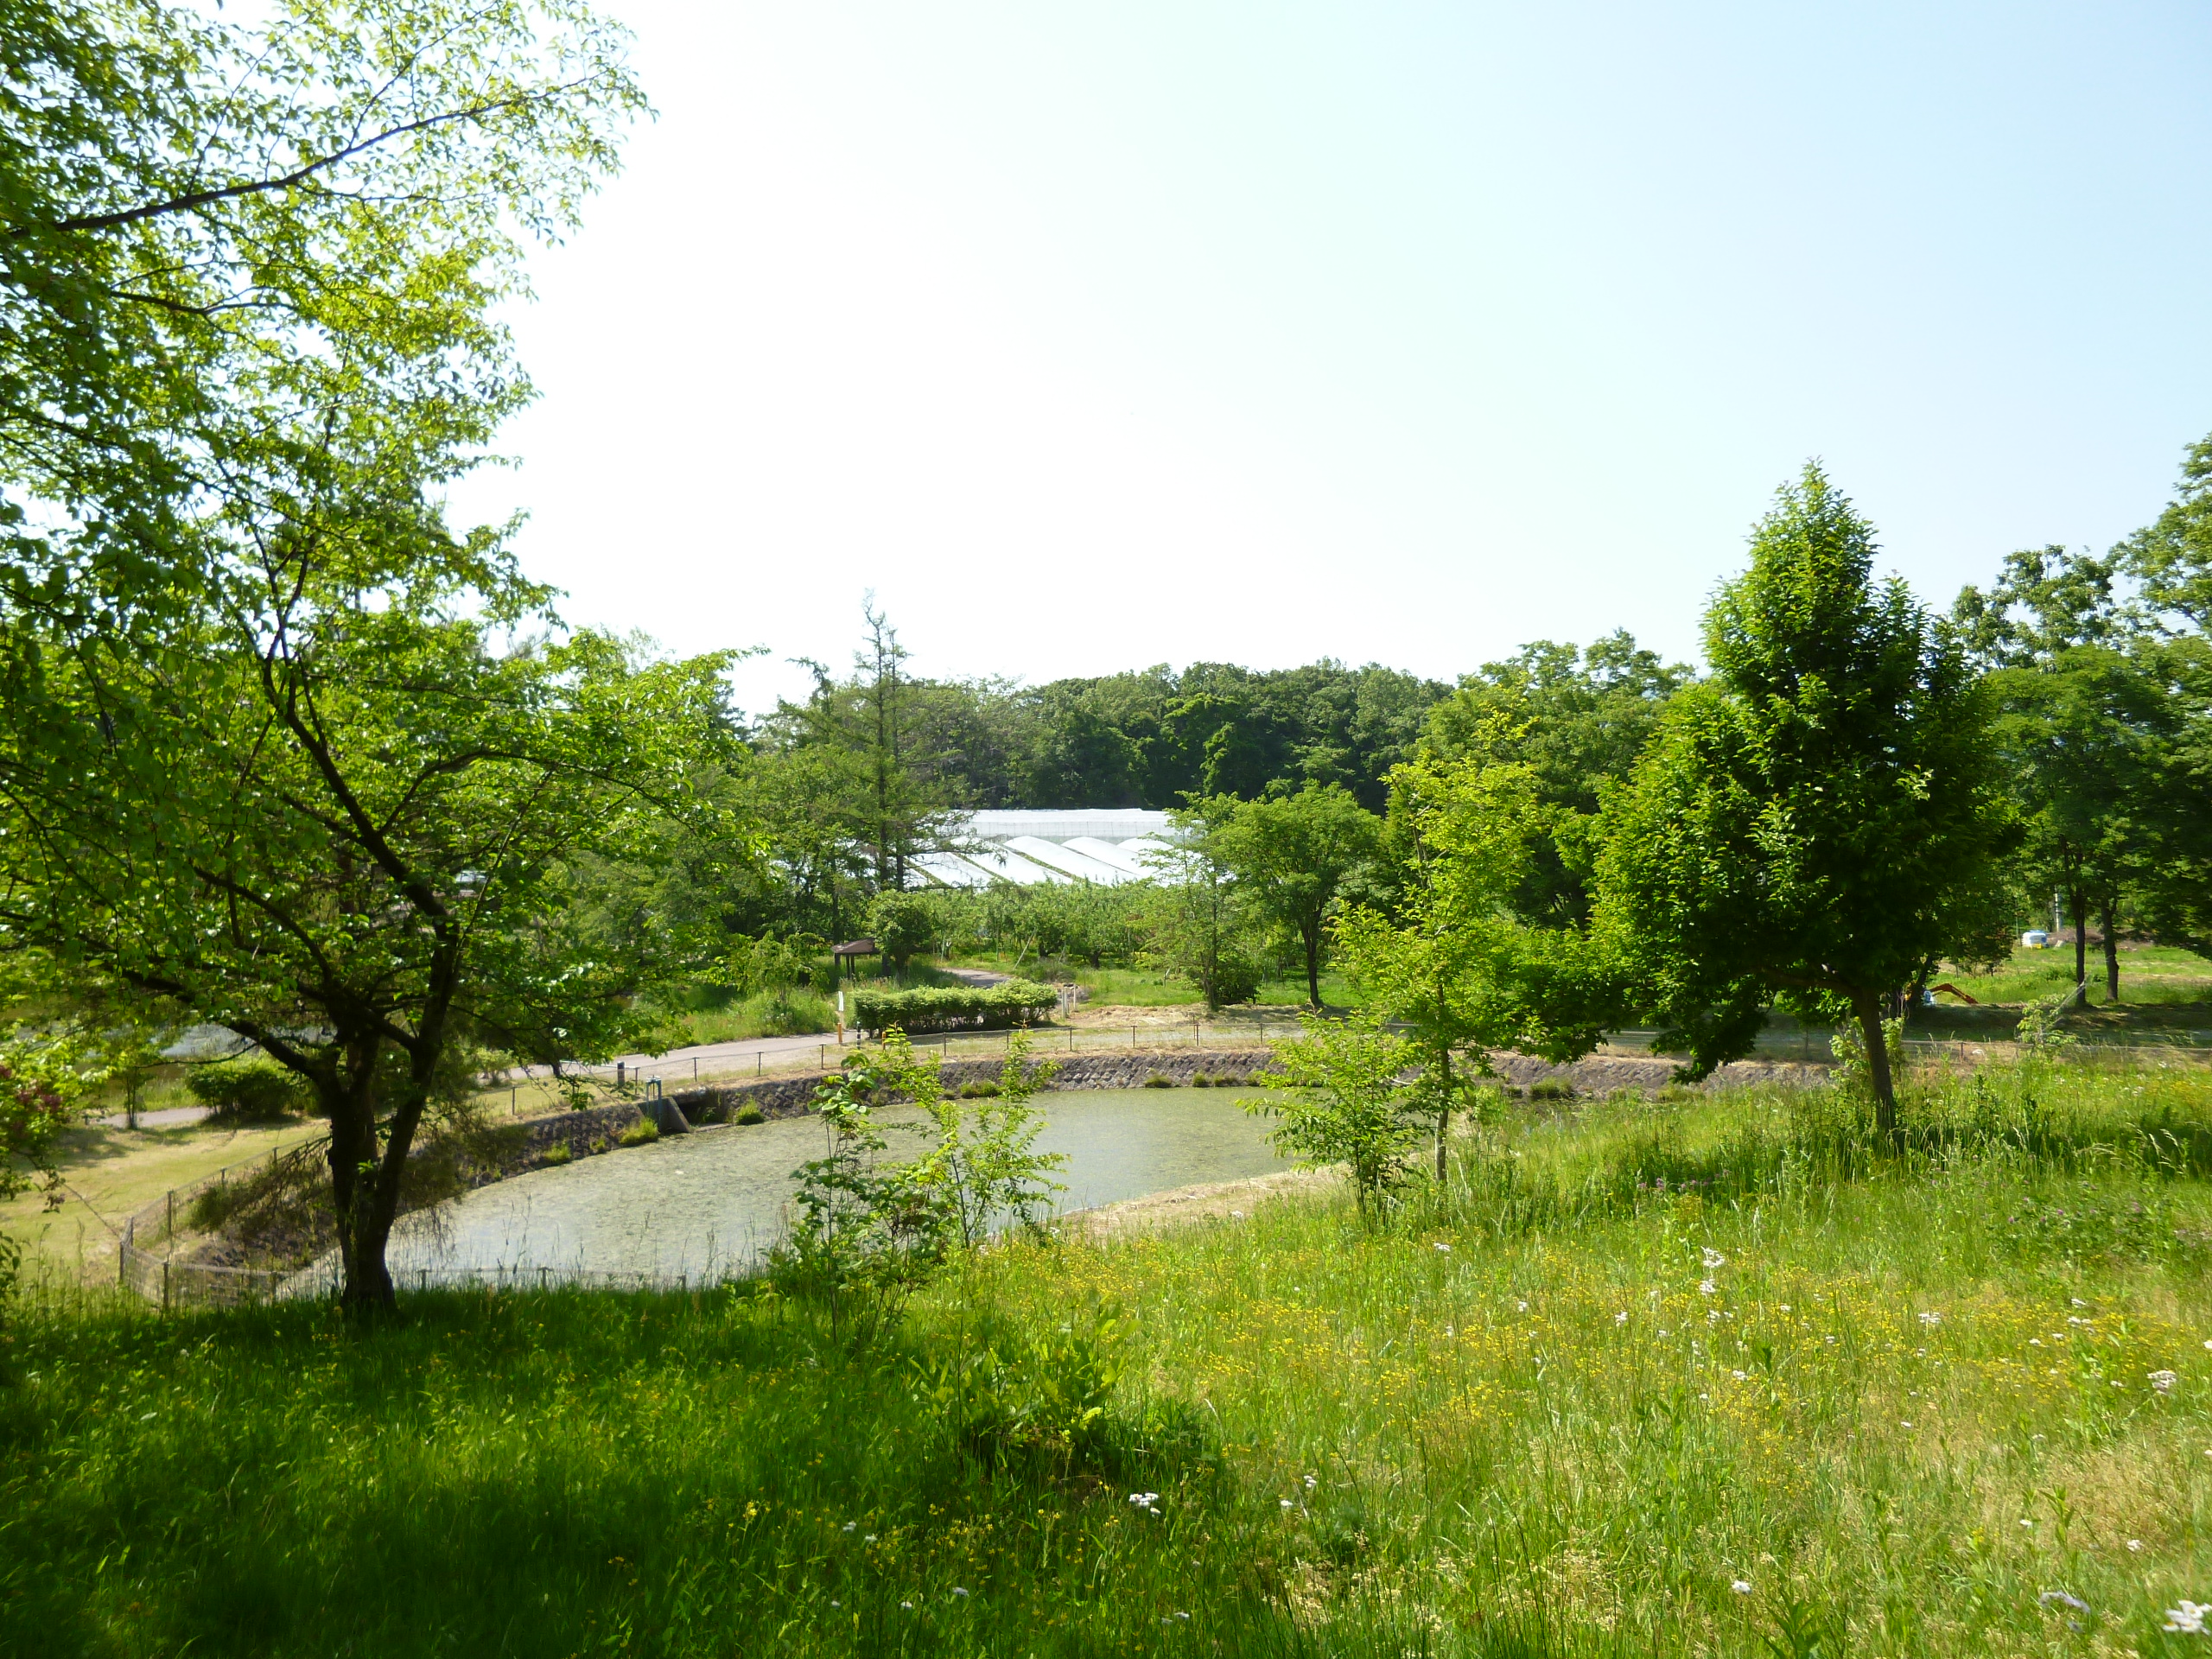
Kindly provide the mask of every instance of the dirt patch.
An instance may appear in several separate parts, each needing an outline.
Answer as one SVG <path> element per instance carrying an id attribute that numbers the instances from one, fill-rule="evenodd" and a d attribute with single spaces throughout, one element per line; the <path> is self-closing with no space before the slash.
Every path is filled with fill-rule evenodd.
<path id="1" fill-rule="evenodd" d="M 1173 1226 L 1208 1222 L 1233 1224 L 1247 1218 L 1260 1204 L 1323 1192 L 1342 1183 L 1341 1173 L 1333 1170 L 1283 1171 L 1235 1181 L 1193 1185 L 1063 1216 L 1061 1227 L 1081 1237 L 1102 1239 Z"/>

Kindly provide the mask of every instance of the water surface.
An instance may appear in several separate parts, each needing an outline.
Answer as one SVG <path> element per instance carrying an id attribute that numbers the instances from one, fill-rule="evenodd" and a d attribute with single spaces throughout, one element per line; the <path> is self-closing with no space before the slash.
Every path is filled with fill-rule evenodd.
<path id="1" fill-rule="evenodd" d="M 404 1218 L 391 1237 L 387 1258 L 397 1275 L 540 1270 L 709 1275 L 752 1264 L 783 1235 L 794 1168 L 827 1151 L 826 1125 L 810 1116 L 710 1128 L 514 1177 L 476 1191 L 435 1211 Z M 1269 1123 L 1241 1109 L 1256 1089 L 1050 1091 L 1039 1096 L 1039 1151 L 1065 1154 L 1058 1209 L 1084 1209 L 1197 1183 L 1245 1179 L 1287 1166 L 1264 1139 Z"/>

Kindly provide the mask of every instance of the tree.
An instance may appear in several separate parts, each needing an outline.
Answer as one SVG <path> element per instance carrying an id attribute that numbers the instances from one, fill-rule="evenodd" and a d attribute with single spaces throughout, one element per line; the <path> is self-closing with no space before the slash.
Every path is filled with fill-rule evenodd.
<path id="1" fill-rule="evenodd" d="M 2086 995 L 2088 925 L 2093 915 L 2101 922 L 2108 1001 L 2120 1000 L 2119 939 L 2122 912 L 2148 860 L 2144 817 L 2172 705 L 2158 682 L 2156 645 L 2118 594 L 2119 561 L 2051 547 L 2009 555 L 2001 577 L 1986 594 L 1971 587 L 1963 591 L 1953 613 L 1976 660 L 1988 671 L 1997 740 L 2015 787 L 2015 810 L 2024 831 L 2020 857 L 2024 875 L 2039 890 L 2063 892 L 2075 931 L 2075 984 Z"/>
<path id="2" fill-rule="evenodd" d="M 1172 813 L 1175 838 L 1168 849 L 1147 860 L 1159 873 L 1153 897 L 1152 949 L 1166 971 L 1197 986 L 1210 1013 L 1251 1000 L 1260 984 L 1260 969 L 1247 947 L 1250 925 L 1245 895 L 1217 847 L 1205 814 L 1196 810 Z"/>
<path id="3" fill-rule="evenodd" d="M 2212 435 L 2192 446 L 2185 460 L 2179 490 L 2156 521 L 2115 550 L 2124 569 L 2139 581 L 2154 649 L 2139 650 L 2155 676 L 2167 721 L 2167 740 L 2156 757 L 2157 766 L 2138 802 L 2137 826 L 2146 849 L 2136 880 L 2142 920 L 2154 938 L 2212 955 Z"/>
<path id="4" fill-rule="evenodd" d="M 1476 1079 L 1495 1076 L 1494 1052 L 1511 1048 L 1562 1061 L 1588 1053 L 1616 1013 L 1611 979 L 1602 946 L 1578 929 L 1532 927 L 1514 916 L 1510 905 L 1548 829 L 1529 766 L 1430 758 L 1394 770 L 1391 779 L 1401 859 L 1394 914 L 1364 905 L 1350 911 L 1337 925 L 1338 950 L 1374 1006 L 1406 1026 L 1417 1071 L 1408 1109 L 1434 1126 L 1436 1179 L 1444 1179 L 1451 1123 Z"/>
<path id="5" fill-rule="evenodd" d="M 1371 1220 L 1379 1216 L 1391 1190 L 1399 1183 L 1417 1130 L 1402 1077 L 1410 1060 L 1406 1042 L 1384 1028 L 1378 1015 L 1368 1010 L 1343 1021 L 1302 1014 L 1303 1039 L 1274 1046 L 1273 1065 L 1259 1079 L 1270 1094 L 1245 1104 L 1245 1110 L 1280 1120 L 1268 1138 L 1306 1168 L 1347 1166 L 1362 1213 Z"/>
<path id="6" fill-rule="evenodd" d="M 2002 849 L 2006 823 L 1986 699 L 1954 636 L 1917 607 L 1903 582 L 1873 582 L 1873 529 L 1811 463 L 1752 533 L 1751 569 L 1724 588 L 1707 613 L 1704 635 L 1714 676 L 1674 697 L 1629 785 L 1608 803 L 1599 869 L 1598 926 L 1619 941 L 1668 1041 L 1687 1043 L 1694 1076 L 1749 1052 L 1771 998 L 1808 1010 L 1840 1000 L 1860 1023 L 1883 1132 L 1895 1131 L 1897 1106 L 1882 1026 L 1884 1001 L 1955 942 Z"/>
<path id="7" fill-rule="evenodd" d="M 1425 742 L 1436 754 L 1528 765 L 1537 798 L 1550 816 L 1549 833 L 1535 846 L 1525 878 L 1508 901 L 1516 914 L 1532 925 L 1582 925 L 1591 912 L 1589 882 L 1602 790 L 1628 778 L 1667 701 L 1694 676 L 1637 645 L 1626 632 L 1618 632 L 1583 649 L 1549 641 L 1535 641 L 1506 661 L 1487 664 L 1429 712 Z"/>
<path id="8" fill-rule="evenodd" d="M 905 673 L 908 653 L 871 594 L 864 608 L 868 640 L 855 658 L 852 678 L 839 683 L 824 664 L 809 662 L 817 684 L 806 704 L 780 703 L 764 735 L 771 746 L 814 766 L 820 774 L 817 804 L 833 817 L 832 834 L 865 849 L 876 891 L 904 889 L 912 857 L 944 839 L 950 829 L 950 792 L 916 741 L 917 684 Z"/>
<path id="9" fill-rule="evenodd" d="M 475 1044 L 536 1064 L 597 1058 L 651 1034 L 638 992 L 691 965 L 691 941 L 658 935 L 617 952 L 583 918 L 570 862 L 583 852 L 632 860 L 650 855 L 662 815 L 694 810 L 690 780 L 735 747 L 718 679 L 724 660 L 635 661 L 619 642 L 590 633 L 500 646 L 508 628 L 545 617 L 543 591 L 522 582 L 495 543 L 448 538 L 425 507 L 404 518 L 358 499 L 296 503 L 291 518 L 269 526 L 258 566 L 239 548 L 226 611 L 171 620 L 156 652 L 89 649 L 18 619 L 0 638 L 5 812 L 0 818 L 0 926 L 5 939 L 110 976 L 246 1039 L 307 1081 L 331 1123 L 329 1164 L 349 1303 L 391 1300 L 383 1255 L 409 1150 L 461 1052 Z"/>
<path id="10" fill-rule="evenodd" d="M 1379 823 L 1342 786 L 1308 784 L 1295 794 L 1281 793 L 1249 802 L 1216 797 L 1199 808 L 1210 850 L 1241 886 L 1259 918 L 1298 938 L 1303 952 L 1310 1007 L 1321 1007 L 1319 979 L 1325 925 L 1349 876 L 1375 855 L 1379 843 Z"/>
<path id="11" fill-rule="evenodd" d="M 645 105 L 620 58 L 627 36 L 573 0 L 476 6 L 453 0 L 370 0 L 343 9 L 282 0 L 246 26 L 155 0 L 21 0 L 0 38 L 0 289 L 9 325 L 0 331 L 0 603 L 77 631 L 155 626 L 197 567 L 194 527 L 223 504 L 257 498 L 309 470 L 339 423 L 358 446 L 380 424 L 389 442 L 441 428 L 448 450 L 477 445 L 528 393 L 492 308 L 523 291 L 522 237 L 550 238 L 575 222 L 578 202 L 613 162 L 614 131 Z"/>

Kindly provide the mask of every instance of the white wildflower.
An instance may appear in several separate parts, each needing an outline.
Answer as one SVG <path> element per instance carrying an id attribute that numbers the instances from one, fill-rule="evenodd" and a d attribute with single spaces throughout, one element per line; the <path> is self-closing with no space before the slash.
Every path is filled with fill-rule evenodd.
<path id="1" fill-rule="evenodd" d="M 2130 1539 L 2126 1541 L 2126 1548 L 2132 1553 L 2139 1553 L 2143 1549 L 2144 1546 L 2141 1541 L 2137 1539 Z"/>
<path id="2" fill-rule="evenodd" d="M 965 1598 L 970 1593 L 964 1586 L 956 1586 L 951 1588 L 951 1593 L 954 1597 Z"/>
<path id="3" fill-rule="evenodd" d="M 1159 1494 L 1155 1492 L 1139 1492 L 1129 1494 L 1128 1500 L 1132 1505 L 1147 1512 L 1157 1513 Z"/>
<path id="4" fill-rule="evenodd" d="M 1615 1322 L 1617 1325 L 1623 1325 L 1627 1322 L 1629 1316 L 1626 1311 L 1616 1313 Z"/>
<path id="5" fill-rule="evenodd" d="M 1714 1281 L 1709 1278 L 1700 1281 L 1698 1287 L 1700 1294 L 1709 1297 L 1717 1294 L 1717 1287 Z"/>
<path id="6" fill-rule="evenodd" d="M 2197 1604 L 2183 1599 L 2177 1608 L 2166 1610 L 2167 1622 L 2163 1628 L 2169 1632 L 2206 1634 L 2206 1615 L 2212 1612 L 2212 1604 Z"/>
<path id="7" fill-rule="evenodd" d="M 2038 1597 L 2039 1603 L 2045 1605 L 2058 1605 L 2085 1614 L 2092 1611 L 2087 1604 L 2073 1595 L 2062 1591 L 2046 1591 Z"/>
<path id="8" fill-rule="evenodd" d="M 1942 1313 L 1932 1310 L 1922 1312 L 1918 1316 L 1919 1321 L 1925 1325 L 1933 1326 L 1940 1325 L 1942 1321 Z"/>
<path id="9" fill-rule="evenodd" d="M 1287 1497 L 1279 1500 L 1280 1507 L 1284 1510 L 1291 1510 L 1294 1506 L 1294 1500 Z"/>
<path id="10" fill-rule="evenodd" d="M 1741 1580 L 1732 1580 L 1730 1587 L 1733 1592 L 1741 1595 L 1748 1595 L 1752 1593 L 1752 1586 L 1750 1582 Z"/>
<path id="11" fill-rule="evenodd" d="M 2148 1373 L 2148 1379 L 2154 1389 L 2162 1394 L 2171 1392 L 2177 1381 L 2177 1375 L 2171 1370 L 2160 1370 Z"/>
<path id="12" fill-rule="evenodd" d="M 1733 1380 L 1739 1382 L 1745 1381 L 1747 1374 L 1741 1370 L 1732 1370 L 1732 1375 Z"/>
<path id="13" fill-rule="evenodd" d="M 1318 1478 L 1313 1474 L 1307 1473 L 1303 1478 L 1303 1484 L 1307 1491 L 1313 1491 L 1318 1485 Z"/>
<path id="14" fill-rule="evenodd" d="M 1450 1253 L 1452 1246 L 1447 1242 L 1439 1240 L 1433 1243 L 1433 1248 L 1440 1253 Z"/>
<path id="15" fill-rule="evenodd" d="M 1701 1264 L 1707 1269 L 1718 1268 L 1726 1265 L 1727 1258 L 1718 1250 L 1707 1246 L 1701 1249 Z"/>

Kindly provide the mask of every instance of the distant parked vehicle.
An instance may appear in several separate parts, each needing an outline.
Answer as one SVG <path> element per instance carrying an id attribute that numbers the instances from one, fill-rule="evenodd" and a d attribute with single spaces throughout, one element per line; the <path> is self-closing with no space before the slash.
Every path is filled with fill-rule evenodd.
<path id="1" fill-rule="evenodd" d="M 2048 948 L 2050 943 L 2050 937 L 2047 931 L 2038 929 L 2026 931 L 2021 937 L 2020 944 L 2024 947 L 2037 949 Z"/>

